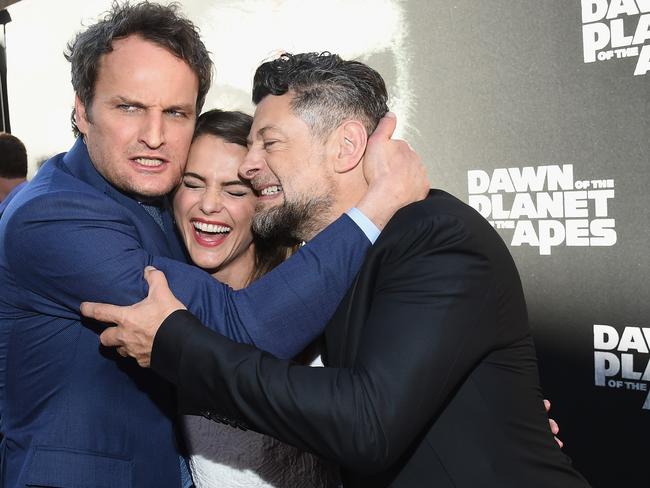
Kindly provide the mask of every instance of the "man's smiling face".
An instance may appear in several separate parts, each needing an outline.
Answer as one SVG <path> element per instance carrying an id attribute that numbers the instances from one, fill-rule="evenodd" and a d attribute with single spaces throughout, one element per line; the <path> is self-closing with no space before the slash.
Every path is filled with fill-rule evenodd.
<path id="1" fill-rule="evenodd" d="M 293 113 L 291 108 L 292 92 L 279 96 L 268 95 L 258 104 L 249 138 L 249 152 L 240 170 L 240 175 L 249 180 L 259 196 L 258 212 L 254 220 L 254 230 L 266 237 L 285 237 L 289 234 L 299 240 L 307 240 L 335 218 L 330 211 L 332 201 L 335 196 L 335 188 L 327 153 L 327 144 L 315 137 L 305 122 Z"/>

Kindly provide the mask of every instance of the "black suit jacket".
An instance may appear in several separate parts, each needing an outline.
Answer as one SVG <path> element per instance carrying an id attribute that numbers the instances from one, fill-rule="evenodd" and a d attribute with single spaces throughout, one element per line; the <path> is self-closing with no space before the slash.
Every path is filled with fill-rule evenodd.
<path id="1" fill-rule="evenodd" d="M 329 324 L 325 334 L 327 368 L 312 368 L 281 360 L 245 345 L 236 344 L 204 327 L 186 312 L 177 312 L 167 319 L 155 338 L 151 367 L 176 384 L 183 411 L 202 414 L 236 426 L 250 427 L 340 463 L 345 487 L 557 487 L 568 488 L 589 486 L 555 444 L 544 412 L 535 356 L 520 279 L 511 256 L 501 238 L 477 212 L 445 192 L 433 190 L 427 200 L 405 207 L 391 220 L 368 255 L 360 273 Z"/>

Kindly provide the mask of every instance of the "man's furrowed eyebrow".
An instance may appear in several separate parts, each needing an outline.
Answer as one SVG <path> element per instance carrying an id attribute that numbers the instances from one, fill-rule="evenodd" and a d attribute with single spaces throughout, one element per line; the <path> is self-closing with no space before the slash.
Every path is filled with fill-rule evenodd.
<path id="1" fill-rule="evenodd" d="M 148 106 L 142 102 L 136 100 L 130 99 L 122 95 L 118 95 L 110 100 L 114 103 L 120 104 L 129 105 L 142 108 L 147 108 Z M 177 104 L 164 108 L 165 112 L 176 111 L 186 113 L 193 113 L 195 106 L 192 104 Z"/>
<path id="2" fill-rule="evenodd" d="M 112 100 L 115 104 L 116 103 L 135 106 L 138 107 L 146 107 L 146 105 L 141 102 L 131 99 L 128 98 L 124 96 L 118 95 L 113 98 Z"/>
<path id="3" fill-rule="evenodd" d="M 174 111 L 186 113 L 193 113 L 195 106 L 191 104 L 183 104 L 179 105 L 173 105 L 164 109 L 164 111 L 169 112 Z"/>

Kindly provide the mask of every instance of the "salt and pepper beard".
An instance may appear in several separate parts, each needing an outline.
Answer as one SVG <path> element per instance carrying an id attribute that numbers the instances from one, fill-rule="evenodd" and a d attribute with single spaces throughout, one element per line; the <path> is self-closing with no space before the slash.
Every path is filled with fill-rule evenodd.
<path id="1" fill-rule="evenodd" d="M 305 198 L 298 201 L 285 201 L 280 205 L 268 208 L 258 205 L 252 223 L 252 231 L 266 240 L 279 243 L 303 242 L 310 239 L 321 230 L 330 223 L 329 215 L 333 200 L 330 195 L 317 197 Z"/>

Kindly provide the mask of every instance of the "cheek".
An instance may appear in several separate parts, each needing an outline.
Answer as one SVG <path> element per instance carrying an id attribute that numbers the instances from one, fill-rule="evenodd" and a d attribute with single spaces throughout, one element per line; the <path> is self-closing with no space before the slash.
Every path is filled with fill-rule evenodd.
<path id="1" fill-rule="evenodd" d="M 172 138 L 174 149 L 179 155 L 183 154 L 183 163 L 184 165 L 191 144 L 193 131 L 193 126 L 191 130 L 186 129 L 177 131 Z"/>
<path id="2" fill-rule="evenodd" d="M 181 187 L 177 192 L 173 200 L 174 217 L 175 217 L 177 223 L 184 225 L 188 217 L 188 213 L 193 206 L 195 205 L 197 198 L 189 192 Z"/>
<path id="3" fill-rule="evenodd" d="M 237 205 L 233 205 L 229 210 L 233 219 L 237 225 L 240 235 L 248 236 L 252 239 L 251 229 L 252 219 L 254 214 L 255 204 L 255 198 L 241 202 Z"/>
<path id="4" fill-rule="evenodd" d="M 99 124 L 90 124 L 90 126 L 97 126 L 98 128 L 96 135 L 102 139 L 112 150 L 116 150 L 119 147 L 133 143 L 134 139 L 138 139 L 135 133 L 138 132 L 127 122 L 120 123 L 112 120 L 100 127 Z"/>

